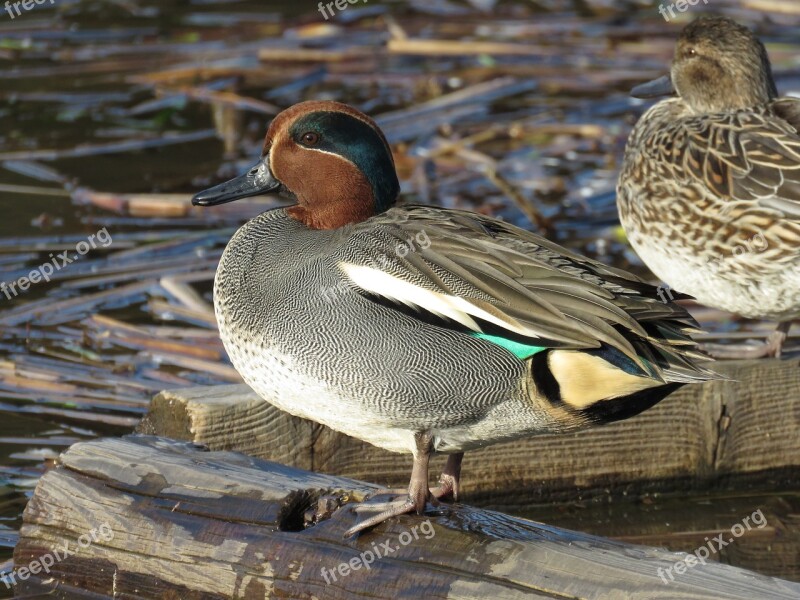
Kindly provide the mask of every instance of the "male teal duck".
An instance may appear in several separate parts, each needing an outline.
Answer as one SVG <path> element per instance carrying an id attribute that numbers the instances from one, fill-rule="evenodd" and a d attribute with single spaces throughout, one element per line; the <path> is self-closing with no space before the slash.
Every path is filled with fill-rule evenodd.
<path id="1" fill-rule="evenodd" d="M 634 96 L 649 97 L 677 93 L 677 97 L 662 100 L 644 114 L 629 137 L 616 195 L 621 221 L 631 244 L 648 267 L 671 287 L 695 296 L 701 303 L 752 318 L 777 321 L 781 324 L 764 345 L 712 349 L 717 357 L 778 356 L 792 322 L 800 316 L 800 99 L 778 98 L 767 53 L 762 43 L 747 29 L 726 18 L 702 18 L 686 26 L 678 40 L 670 75 L 633 89 Z"/>
<path id="2" fill-rule="evenodd" d="M 469 212 L 416 205 L 394 206 L 400 191 L 392 154 L 384 135 L 370 118 L 345 104 L 315 101 L 298 104 L 277 115 L 268 130 L 262 158 L 248 173 L 196 195 L 193 202 L 204 207 L 264 193 L 279 193 L 292 201 L 292 206 L 265 211 L 238 230 L 225 250 L 216 274 L 214 300 L 222 341 L 236 369 L 256 392 L 279 408 L 394 452 L 413 454 L 414 461 L 408 497 L 380 506 L 381 513 L 354 526 L 349 535 L 396 515 L 423 510 L 429 498 L 457 497 L 463 451 L 536 433 L 564 432 L 634 416 L 685 384 L 712 379 L 690 337 L 696 323 L 682 307 L 657 301 L 655 289 L 632 275 L 585 258 L 536 235 L 493 218 Z M 428 460 L 433 452 L 450 454 L 438 487 L 428 490 Z"/>

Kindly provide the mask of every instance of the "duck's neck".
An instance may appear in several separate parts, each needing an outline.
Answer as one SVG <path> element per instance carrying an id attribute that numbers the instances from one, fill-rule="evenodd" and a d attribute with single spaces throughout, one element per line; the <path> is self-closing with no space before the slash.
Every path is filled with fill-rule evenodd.
<path id="1" fill-rule="evenodd" d="M 287 208 L 286 212 L 288 216 L 302 223 L 311 229 L 326 230 L 337 229 L 349 224 L 365 221 L 374 215 L 374 207 L 369 203 L 365 202 L 359 203 L 351 202 L 333 202 L 329 201 L 314 206 L 313 210 L 306 205 L 300 204 Z"/>

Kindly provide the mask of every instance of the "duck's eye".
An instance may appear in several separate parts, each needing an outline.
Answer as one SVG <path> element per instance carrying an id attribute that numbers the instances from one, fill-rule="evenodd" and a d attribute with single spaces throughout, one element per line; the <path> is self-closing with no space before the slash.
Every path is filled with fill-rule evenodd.
<path id="1" fill-rule="evenodd" d="M 697 53 L 696 49 L 692 47 L 692 48 L 687 49 L 686 54 L 691 57 L 693 57 L 697 55 Z"/>
<path id="2" fill-rule="evenodd" d="M 312 146 L 316 145 L 319 141 L 319 135 L 315 132 L 307 132 L 301 135 L 301 139 L 302 143 L 307 146 Z"/>

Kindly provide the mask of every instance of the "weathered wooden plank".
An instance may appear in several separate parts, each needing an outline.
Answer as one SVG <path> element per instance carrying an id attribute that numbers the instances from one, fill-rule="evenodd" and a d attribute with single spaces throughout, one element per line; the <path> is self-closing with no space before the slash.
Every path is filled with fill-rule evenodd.
<path id="1" fill-rule="evenodd" d="M 371 484 L 299 470 L 234 453 L 204 451 L 195 445 L 158 438 L 133 436 L 79 443 L 62 456 L 57 466 L 43 477 L 25 511 L 20 541 L 15 551 L 18 595 L 52 592 L 51 598 L 179 599 L 184 600 L 234 598 L 255 599 L 279 597 L 318 599 L 399 598 L 644 598 L 653 599 L 718 598 L 747 599 L 798 598 L 800 585 L 715 563 L 697 564 L 666 585 L 659 574 L 687 556 L 658 549 L 629 545 L 465 506 L 443 505 L 421 516 L 407 516 L 391 520 L 357 538 L 343 538 L 343 533 L 357 518 L 347 504 L 317 524 L 303 529 L 304 514 L 324 495 L 345 502 L 376 489 Z M 77 552 L 22 580 L 19 572 L 66 545 Z M 92 531 L 104 533 L 80 548 L 79 539 Z"/>
<path id="2" fill-rule="evenodd" d="M 751 472 L 779 467 L 797 466 L 800 459 L 800 433 L 797 428 L 800 423 L 800 361 L 795 360 L 778 363 L 784 368 L 760 368 L 748 372 L 746 381 L 731 383 L 719 390 L 723 392 L 735 392 L 735 401 L 727 403 L 725 397 L 720 399 L 724 409 L 720 422 L 720 433 L 715 468 L 724 473 Z M 731 376 L 736 377 L 736 372 L 731 372 Z"/>
<path id="3" fill-rule="evenodd" d="M 800 359 L 723 362 L 714 366 L 734 380 L 685 387 L 649 411 L 629 420 L 568 435 L 544 435 L 497 445 L 466 454 L 461 486 L 468 501 L 507 510 L 528 506 L 533 502 L 574 498 L 577 488 L 584 496 L 612 488 L 620 493 L 694 487 L 705 488 L 744 477 L 756 482 L 760 473 L 766 474 L 799 466 L 800 437 L 797 433 L 796 415 L 800 414 Z M 150 412 L 139 428 L 141 432 L 195 441 L 216 449 L 236 450 L 293 466 L 396 486 L 406 486 L 411 466 L 410 458 L 391 454 L 313 423 L 285 414 L 263 401 L 245 385 L 166 391 L 154 398 Z M 441 467 L 441 457 L 432 469 Z"/>

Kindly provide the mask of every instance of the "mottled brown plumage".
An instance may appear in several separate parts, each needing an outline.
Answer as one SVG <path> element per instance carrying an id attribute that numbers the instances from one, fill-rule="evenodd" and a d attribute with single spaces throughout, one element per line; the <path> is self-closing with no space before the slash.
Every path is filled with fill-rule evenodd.
<path id="1" fill-rule="evenodd" d="M 641 93 L 662 92 L 669 83 L 679 96 L 660 101 L 641 118 L 628 140 L 617 196 L 621 220 L 632 246 L 653 272 L 672 287 L 696 297 L 702 303 L 750 317 L 790 322 L 800 315 L 800 100 L 789 98 L 778 99 L 766 50 L 750 31 L 725 18 L 704 18 L 687 25 L 677 44 L 670 77 L 638 88 Z M 783 335 L 778 335 L 764 352 L 779 353 Z"/>

